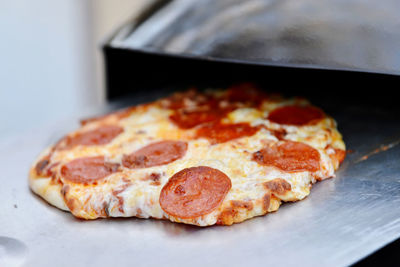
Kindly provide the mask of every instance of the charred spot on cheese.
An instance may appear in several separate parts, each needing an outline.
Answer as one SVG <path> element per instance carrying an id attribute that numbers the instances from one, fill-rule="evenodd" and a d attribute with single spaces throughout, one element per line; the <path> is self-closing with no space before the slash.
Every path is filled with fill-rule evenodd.
<path id="1" fill-rule="evenodd" d="M 278 168 L 284 171 L 291 172 L 307 171 L 314 172 L 320 170 L 320 155 L 318 151 L 310 146 L 302 143 L 290 141 L 286 141 L 281 143 L 271 143 L 261 150 L 254 153 L 253 156 L 253 160 L 262 165 L 273 166 Z"/>
<path id="2" fill-rule="evenodd" d="M 270 181 L 263 183 L 264 187 L 271 191 L 274 194 L 283 195 L 287 192 L 291 190 L 291 184 L 289 183 L 285 180 L 281 178 L 277 178 Z"/>
<path id="3" fill-rule="evenodd" d="M 102 214 L 105 214 L 105 217 L 110 217 L 109 207 L 110 203 L 105 201 L 103 203 L 103 210 Z"/>
<path id="4" fill-rule="evenodd" d="M 55 172 L 54 174 L 53 168 L 57 166 L 59 163 L 60 162 L 51 163 L 50 156 L 51 158 L 51 153 L 47 155 L 35 165 L 35 171 L 38 176 L 45 176 L 47 177 L 54 176 Z"/>
<path id="5" fill-rule="evenodd" d="M 216 124 L 208 124 L 201 127 L 197 130 L 196 135 L 197 138 L 205 138 L 209 140 L 211 144 L 223 143 L 231 140 L 254 135 L 259 129 L 259 127 L 252 127 L 247 123 L 225 124 L 218 123 Z"/>
<path id="6" fill-rule="evenodd" d="M 315 107 L 311 106 L 298 106 L 292 105 L 294 106 L 285 106 L 277 108 L 271 112 L 270 112 L 267 119 L 275 123 L 287 125 L 291 125 L 300 126 L 310 124 L 315 124 L 319 122 L 325 116 L 323 112 L 319 109 Z"/>
<path id="7" fill-rule="evenodd" d="M 270 130 L 273 135 L 279 140 L 284 140 L 285 137 L 287 133 L 285 129 L 281 128 L 283 129 L 275 130 Z"/>
<path id="8" fill-rule="evenodd" d="M 151 185 L 157 186 L 161 184 L 160 180 L 161 178 L 161 174 L 159 173 L 152 172 L 154 173 L 151 173 L 145 176 L 142 180 L 147 181 L 151 181 L 150 184 Z"/>
<path id="9" fill-rule="evenodd" d="M 153 173 L 150 175 L 150 179 L 153 181 L 149 184 L 157 186 L 161 184 L 160 181 L 161 176 L 160 173 Z"/>
<path id="10" fill-rule="evenodd" d="M 92 183 L 96 181 L 104 178 L 118 171 L 119 164 L 112 163 L 106 162 L 103 156 L 98 156 L 94 157 L 89 157 L 79 158 L 72 161 L 66 164 L 61 167 L 61 175 L 64 180 L 75 183 L 83 184 Z"/>
<path id="11" fill-rule="evenodd" d="M 92 130 L 75 134 L 75 135 L 66 137 L 63 144 L 59 147 L 62 149 L 69 149 L 79 145 L 88 146 L 100 145 L 104 145 L 109 143 L 116 137 L 124 131 L 122 127 L 111 125 L 104 125 Z"/>
<path id="12" fill-rule="evenodd" d="M 123 166 L 131 169 L 142 168 L 146 168 L 150 167 L 163 165 L 168 164 L 181 158 L 186 154 L 187 148 L 187 143 L 180 141 L 173 141 L 164 141 L 153 143 L 142 148 L 128 155 L 124 155 L 122 161 Z"/>
<path id="13" fill-rule="evenodd" d="M 74 214 L 75 206 L 75 201 L 77 201 L 73 198 L 69 198 L 68 195 L 69 192 L 71 188 L 69 185 L 63 185 L 63 187 L 61 189 L 61 194 L 63 198 L 66 205 L 70 211 Z"/>
<path id="14" fill-rule="evenodd" d="M 126 190 L 131 184 L 128 180 L 122 187 L 112 191 L 112 195 L 117 198 L 118 202 L 118 210 L 122 213 L 124 213 L 123 204 L 124 206 L 124 198 L 121 196 L 119 194 Z"/>
<path id="15" fill-rule="evenodd" d="M 162 189 L 160 195 L 159 202 L 162 209 L 168 214 L 175 217 L 185 219 L 195 218 L 209 213 L 219 207 L 232 185 L 229 177 L 219 170 L 204 166 L 203 166 L 184 169 L 173 175 Z"/>
<path id="16" fill-rule="evenodd" d="M 237 208 L 242 208 L 248 210 L 252 210 L 253 208 L 253 203 L 250 201 L 235 200 L 231 200 L 231 203 L 232 207 Z"/>
<path id="17" fill-rule="evenodd" d="M 70 186 L 68 185 L 63 185 L 63 187 L 62 187 L 60 192 L 63 197 L 64 197 L 65 199 L 66 195 L 70 189 Z"/>
<path id="18" fill-rule="evenodd" d="M 50 161 L 50 158 L 48 154 L 46 157 L 45 157 L 41 160 L 35 165 L 35 170 L 37 175 L 43 175 L 44 173 L 45 168 L 49 165 Z"/>
<path id="19" fill-rule="evenodd" d="M 267 191 L 264 195 L 262 199 L 263 204 L 262 207 L 263 205 L 263 210 L 266 212 L 268 212 L 271 202 L 271 193 L 268 189 Z"/>
<path id="20" fill-rule="evenodd" d="M 279 140 L 284 140 L 287 133 L 286 129 L 282 128 L 278 129 L 274 129 L 263 125 L 258 126 L 267 130 Z M 269 140 L 268 142 L 270 142 Z"/>
<path id="21" fill-rule="evenodd" d="M 56 172 L 54 169 L 56 167 L 60 164 L 60 162 L 56 162 L 54 163 L 53 163 L 49 165 L 48 166 L 45 175 L 46 173 L 46 176 L 50 177 L 50 176 L 54 179 L 56 175 L 55 176 Z"/>

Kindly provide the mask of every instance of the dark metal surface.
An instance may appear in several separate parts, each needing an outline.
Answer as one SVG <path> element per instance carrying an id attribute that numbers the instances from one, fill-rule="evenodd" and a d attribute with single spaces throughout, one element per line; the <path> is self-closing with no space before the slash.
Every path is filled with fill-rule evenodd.
<path id="1" fill-rule="evenodd" d="M 400 2 L 396 0 L 377 1 L 349 0 L 345 1 L 329 0 L 322 1 L 304 0 L 251 0 L 247 1 L 237 0 L 175 0 L 155 13 L 129 34 L 111 41 L 113 47 L 180 55 L 188 55 L 198 57 L 240 61 L 253 63 L 340 69 L 348 69 L 400 74 L 400 18 L 399 14 Z"/>
<path id="2" fill-rule="evenodd" d="M 324 181 L 315 185 L 310 196 L 301 202 L 284 204 L 278 212 L 227 227 L 198 228 L 164 221 L 129 218 L 123 219 L 84 221 L 76 219 L 71 215 L 48 205 L 29 191 L 27 180 L 28 169 L 33 160 L 44 147 L 54 142 L 65 133 L 78 125 L 77 120 L 89 113 L 102 113 L 105 109 L 80 112 L 71 118 L 0 143 L 0 184 L 0 266 L 97 266 L 158 266 L 162 265 L 181 266 L 258 266 L 262 265 L 297 266 L 345 266 L 354 262 L 400 236 L 400 124 L 397 115 L 384 109 L 358 106 L 350 106 L 339 109 L 329 100 L 314 99 L 315 104 L 323 107 L 336 118 L 348 148 L 354 151 L 347 158 L 337 173 L 337 178 Z M 128 98 L 112 107 L 142 102 L 154 96 Z"/>

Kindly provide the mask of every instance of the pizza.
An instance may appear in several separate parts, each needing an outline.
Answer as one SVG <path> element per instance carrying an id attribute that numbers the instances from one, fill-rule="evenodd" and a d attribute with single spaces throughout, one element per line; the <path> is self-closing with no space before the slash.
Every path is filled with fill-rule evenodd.
<path id="1" fill-rule="evenodd" d="M 176 222 L 201 226 L 218 225 L 229 225 L 278 210 L 281 203 L 301 200 L 309 195 L 312 183 L 335 176 L 335 171 L 346 156 L 345 146 L 334 119 L 302 97 L 284 98 L 277 94 L 267 93 L 251 84 L 239 84 L 224 90 L 190 90 L 179 92 L 153 102 L 135 106 L 97 117 L 83 120 L 79 129 L 68 134 L 56 143 L 42 152 L 32 166 L 29 175 L 30 188 L 50 204 L 83 219 L 118 217 L 130 217 L 164 219 Z"/>

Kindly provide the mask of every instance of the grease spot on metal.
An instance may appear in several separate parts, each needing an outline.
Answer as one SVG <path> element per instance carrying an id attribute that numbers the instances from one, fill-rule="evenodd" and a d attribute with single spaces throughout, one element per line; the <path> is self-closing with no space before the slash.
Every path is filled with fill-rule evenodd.
<path id="1" fill-rule="evenodd" d="M 388 144 L 383 144 L 381 145 L 377 148 L 370 152 L 366 154 L 354 162 L 357 163 L 367 160 L 372 156 L 386 151 L 400 144 L 400 139 L 397 140 Z"/>
<path id="2" fill-rule="evenodd" d="M 20 241 L 16 239 L 8 237 L 2 236 L 0 236 L 0 266 L 3 266 L 14 267 L 20 266 L 24 263 L 26 256 L 28 250 L 26 245 Z"/>

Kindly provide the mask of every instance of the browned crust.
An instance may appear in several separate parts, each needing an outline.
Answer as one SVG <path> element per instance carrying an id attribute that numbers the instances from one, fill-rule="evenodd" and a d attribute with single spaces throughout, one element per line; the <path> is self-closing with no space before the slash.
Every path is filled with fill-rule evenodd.
<path id="1" fill-rule="evenodd" d="M 271 200 L 274 199 L 280 199 L 274 196 L 277 195 L 283 195 L 290 191 L 291 189 L 291 185 L 285 180 L 281 178 L 277 178 L 270 181 L 264 182 L 263 185 L 265 187 L 266 191 L 265 195 L 264 195 L 262 200 L 263 202 L 263 210 L 267 213 L 269 210 L 271 204 Z"/>
<path id="2" fill-rule="evenodd" d="M 231 200 L 230 202 L 230 206 L 226 207 L 220 214 L 217 219 L 217 220 L 216 224 L 221 225 L 232 225 L 233 223 L 243 221 L 238 216 L 240 210 L 244 210 L 251 211 L 254 207 L 253 203 L 251 201 Z"/>
<path id="3" fill-rule="evenodd" d="M 50 155 L 46 155 L 45 157 L 36 164 L 35 169 L 37 175 L 40 176 L 44 175 L 44 171 L 46 168 L 50 163 Z"/>
<path id="4" fill-rule="evenodd" d="M 221 213 L 218 217 L 216 224 L 219 225 L 232 225 L 236 216 L 238 213 L 238 211 L 231 207 L 229 207 L 222 211 Z"/>
<path id="5" fill-rule="evenodd" d="M 35 176 L 38 178 L 47 178 L 51 176 L 55 176 L 55 173 L 54 168 L 58 166 L 59 164 L 59 162 L 52 162 L 51 159 L 51 153 L 41 159 L 34 167 Z"/>
<path id="6" fill-rule="evenodd" d="M 72 213 L 74 214 L 75 204 L 75 199 L 73 198 L 68 198 L 68 194 L 71 188 L 69 185 L 64 185 L 61 189 L 61 194 L 63 198 L 66 205 L 71 212 Z"/>
<path id="7" fill-rule="evenodd" d="M 237 208 L 241 208 L 249 210 L 252 210 L 253 208 L 254 207 L 252 202 L 250 201 L 235 200 L 231 200 L 231 203 L 232 207 Z"/>
<path id="8" fill-rule="evenodd" d="M 271 192 L 268 190 L 263 197 L 262 202 L 263 200 L 263 209 L 267 214 L 271 201 Z"/>
<path id="9" fill-rule="evenodd" d="M 66 205 L 70 211 L 76 218 L 86 219 L 105 218 L 109 217 L 109 202 L 104 201 L 100 207 L 94 207 L 89 204 L 93 195 L 89 195 L 82 204 L 76 197 L 70 195 L 71 189 L 71 185 L 66 184 L 62 187 L 60 192 L 63 198 Z"/>
<path id="10" fill-rule="evenodd" d="M 334 148 L 330 145 L 329 145 L 325 148 L 328 149 L 332 148 L 335 152 L 334 154 L 329 154 L 329 156 L 331 159 L 333 163 L 335 169 L 335 171 L 344 160 L 347 154 L 347 151 L 342 149 Z"/>
<path id="11" fill-rule="evenodd" d="M 121 188 L 117 190 L 113 190 L 112 192 L 113 196 L 115 196 L 118 200 L 118 210 L 122 213 L 124 213 L 123 207 L 124 203 L 124 198 L 118 195 L 127 189 L 131 184 L 129 180 L 125 179 L 122 180 L 126 183 L 121 187 Z"/>
<path id="12" fill-rule="evenodd" d="M 151 185 L 157 186 L 161 185 L 161 184 L 160 180 L 162 175 L 164 175 L 164 173 L 156 173 L 154 172 L 146 176 L 141 180 L 146 181 L 151 181 L 150 184 Z"/>
<path id="13" fill-rule="evenodd" d="M 270 181 L 268 181 L 264 183 L 263 184 L 266 189 L 270 190 L 272 194 L 281 195 L 283 195 L 287 192 L 291 190 L 291 185 L 285 180 L 281 178 L 277 178 Z"/>
<path id="14" fill-rule="evenodd" d="M 110 217 L 109 210 L 109 203 L 105 201 L 103 203 L 103 214 L 107 215 L 106 216 L 106 217 Z"/>
<path id="15" fill-rule="evenodd" d="M 340 165 L 343 162 L 346 156 L 346 151 L 341 149 L 334 149 L 335 151 L 335 156 L 339 163 Z"/>
<path id="16" fill-rule="evenodd" d="M 143 217 L 142 212 L 143 211 L 139 208 L 137 208 L 136 211 L 136 217 L 140 218 L 146 218 L 144 217 Z"/>

